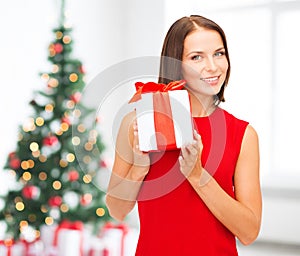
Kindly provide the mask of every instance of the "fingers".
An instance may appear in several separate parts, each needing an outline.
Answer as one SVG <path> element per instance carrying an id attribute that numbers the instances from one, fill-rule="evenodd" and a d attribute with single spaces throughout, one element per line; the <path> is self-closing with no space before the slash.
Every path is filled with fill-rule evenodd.
<path id="1" fill-rule="evenodd" d="M 193 156 L 198 156 L 202 149 L 202 142 L 200 134 L 199 135 L 195 129 L 194 132 L 194 139 L 193 143 L 189 144 L 186 145 L 182 147 L 182 154 L 183 158 L 189 157 L 190 155 Z"/>
<path id="2" fill-rule="evenodd" d="M 202 147 L 202 143 L 201 136 L 195 129 L 194 132 L 194 138 L 197 143 L 200 149 Z"/>
<path id="3" fill-rule="evenodd" d="M 138 132 L 138 128 L 136 120 L 133 123 L 133 132 L 134 136 L 133 141 L 133 151 L 137 153 L 140 152 L 139 147 Z"/>
<path id="4" fill-rule="evenodd" d="M 134 165 L 139 166 L 148 166 L 150 165 L 150 161 L 149 154 L 146 152 L 141 151 L 139 148 L 138 129 L 136 119 L 133 124 L 133 136 L 134 134 L 133 141 L 133 161 Z"/>
<path id="5" fill-rule="evenodd" d="M 138 131 L 138 128 L 136 118 L 133 122 L 133 127 L 134 131 Z"/>
<path id="6" fill-rule="evenodd" d="M 179 158 L 180 169 L 182 173 L 186 176 L 189 176 L 190 174 L 193 170 L 196 165 L 197 161 L 201 165 L 200 161 L 201 163 L 202 143 L 201 136 L 194 129 L 194 141 L 191 143 L 186 145 L 181 148 L 181 155 Z"/>
<path id="7" fill-rule="evenodd" d="M 190 156 L 188 155 L 196 156 L 198 155 L 200 148 L 197 142 L 195 140 L 192 144 L 188 144 L 188 145 L 182 147 L 182 154 L 184 158 Z"/>

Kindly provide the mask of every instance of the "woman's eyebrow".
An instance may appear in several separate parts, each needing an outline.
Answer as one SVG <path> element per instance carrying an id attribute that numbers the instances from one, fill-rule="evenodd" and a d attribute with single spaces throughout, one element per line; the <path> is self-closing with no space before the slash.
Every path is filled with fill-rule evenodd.
<path id="1" fill-rule="evenodd" d="M 201 50 L 194 50 L 188 53 L 187 54 L 186 56 L 193 54 L 202 54 L 205 52 Z M 222 51 L 220 50 L 224 50 L 226 49 L 222 46 L 213 51 L 215 52 Z"/>
<path id="2" fill-rule="evenodd" d="M 225 50 L 225 48 L 223 46 L 215 50 L 215 52 L 222 51 L 220 50 Z"/>
<path id="3" fill-rule="evenodd" d="M 192 51 L 187 53 L 186 56 L 188 56 L 194 54 L 202 54 L 205 52 L 203 51 L 199 51 L 195 50 L 197 51 Z"/>

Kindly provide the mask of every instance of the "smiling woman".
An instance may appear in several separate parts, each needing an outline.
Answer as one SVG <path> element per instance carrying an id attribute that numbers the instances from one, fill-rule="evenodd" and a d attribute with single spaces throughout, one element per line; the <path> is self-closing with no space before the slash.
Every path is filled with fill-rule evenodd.
<path id="1" fill-rule="evenodd" d="M 182 61 L 182 75 L 186 80 L 188 85 L 187 88 L 190 92 L 192 91 L 191 95 L 198 94 L 197 97 L 202 103 L 208 96 L 212 95 L 216 101 L 224 101 L 224 96 L 220 93 L 226 78 L 229 73 L 228 71 L 229 65 L 227 56 L 225 55 L 226 51 L 223 45 L 222 39 L 219 33 L 213 30 L 205 29 L 197 26 L 197 29 L 189 34 L 185 39 Z M 215 109 L 213 103 L 211 106 L 207 106 L 208 115 Z M 198 116 L 206 113 L 193 113 L 193 116 Z M 194 101 L 195 97 L 190 98 Z M 217 94 L 218 97 L 214 97 Z M 195 110 L 199 108 L 194 108 Z"/>
<path id="2" fill-rule="evenodd" d="M 173 80 L 185 79 L 186 83 L 185 89 L 190 95 L 192 115 L 195 126 L 194 141 L 176 150 L 163 150 L 156 152 L 143 152 L 139 149 L 138 138 L 139 131 L 135 121 L 137 115 L 134 111 L 125 116 L 121 124 L 117 140 L 113 170 L 107 192 L 106 202 L 111 215 L 118 220 L 123 220 L 138 202 L 140 226 L 140 235 L 135 255 L 151 256 L 154 251 L 157 256 L 170 255 L 174 256 L 191 255 L 237 255 L 236 238 L 246 245 L 252 243 L 256 238 L 260 229 L 262 205 L 259 177 L 259 160 L 258 137 L 253 127 L 246 121 L 241 120 L 219 107 L 219 103 L 224 100 L 224 91 L 229 79 L 230 69 L 230 62 L 225 34 L 215 22 L 202 16 L 194 15 L 176 20 L 167 33 L 162 47 L 159 78 L 159 83 L 167 83 Z M 160 193 L 167 187 L 172 188 L 168 193 Z M 182 210 L 177 206 L 185 206 Z M 191 221 L 187 226 L 186 220 Z"/>
<path id="3" fill-rule="evenodd" d="M 300 226 L 299 216 L 300 212 L 299 197 L 300 180 L 299 155 L 300 133 L 300 123 L 297 118 L 299 110 L 299 96 L 300 90 L 299 83 L 295 82 L 295 74 L 299 74 L 299 65 L 297 65 L 300 55 L 300 51 L 296 50 L 300 44 L 300 34 L 295 32 L 300 21 L 300 1 L 272 0 L 247 0 L 243 1 L 233 0 L 217 1 L 193 0 L 189 1 L 189 5 L 176 1 L 166 0 L 167 24 L 171 23 L 174 17 L 187 13 L 196 12 L 210 16 L 222 26 L 226 32 L 230 53 L 232 68 L 230 83 L 226 89 L 226 103 L 222 105 L 226 110 L 244 118 L 254 125 L 260 136 L 261 172 L 261 180 L 264 198 L 263 224 L 258 238 L 259 242 L 276 243 L 283 247 L 288 248 L 290 244 L 300 245 L 300 238 L 299 234 Z M 251 253 L 248 255 L 272 255 L 278 251 L 277 245 L 274 249 L 260 253 Z M 258 243 L 253 245 L 242 250 L 241 255 Z"/>

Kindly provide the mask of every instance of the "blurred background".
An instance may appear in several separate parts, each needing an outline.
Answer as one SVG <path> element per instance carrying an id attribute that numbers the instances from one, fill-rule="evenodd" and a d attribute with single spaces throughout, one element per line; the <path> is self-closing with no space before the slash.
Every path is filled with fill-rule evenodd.
<path id="1" fill-rule="evenodd" d="M 225 93 L 226 101 L 221 106 L 242 119 L 248 120 L 257 131 L 260 138 L 261 160 L 261 182 L 263 190 L 263 218 L 261 231 L 257 240 L 253 245 L 246 247 L 239 245 L 240 255 L 300 255 L 300 168 L 299 163 L 300 127 L 298 102 L 300 93 L 299 70 L 300 53 L 299 49 L 300 41 L 299 27 L 300 21 L 300 0 L 212 0 L 208 1 L 200 0 L 154 0 L 150 1 L 142 0 L 90 0 L 84 1 L 70 0 L 65 3 L 68 19 L 73 28 L 74 46 L 74 55 L 83 61 L 87 75 L 87 83 L 92 81 L 99 73 L 125 60 L 146 56 L 159 56 L 165 34 L 170 25 L 180 17 L 193 14 L 203 15 L 217 22 L 224 30 L 227 37 L 232 66 L 231 79 Z M 0 31 L 1 35 L 0 46 L 1 51 L 0 72 L 1 89 L 0 98 L 1 123 L 0 128 L 0 192 L 5 193 L 6 180 L 1 172 L 8 153 L 14 150 L 17 138 L 17 128 L 31 112 L 28 103 L 32 96 L 33 91 L 43 86 L 38 73 L 50 68 L 47 59 L 47 48 L 59 15 L 60 0 L 12 0 L 0 2 Z M 103 129 L 104 138 L 107 144 L 107 157 L 113 159 L 113 146 L 110 129 Z M 119 100 L 125 101 L 130 98 L 132 91 L 126 90 L 120 96 L 116 95 L 110 105 L 117 106 Z M 131 226 L 137 225 L 137 216 L 134 210 L 128 220 Z M 111 122 L 111 114 L 103 113 L 103 124 Z"/>

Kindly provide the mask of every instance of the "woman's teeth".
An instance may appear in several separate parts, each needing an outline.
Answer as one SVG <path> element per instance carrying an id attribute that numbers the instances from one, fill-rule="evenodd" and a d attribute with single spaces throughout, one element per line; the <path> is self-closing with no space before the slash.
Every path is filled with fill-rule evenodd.
<path id="1" fill-rule="evenodd" d="M 203 78 L 199 79 L 202 80 L 208 83 L 211 83 L 217 81 L 218 77 L 214 77 L 210 78 Z"/>

